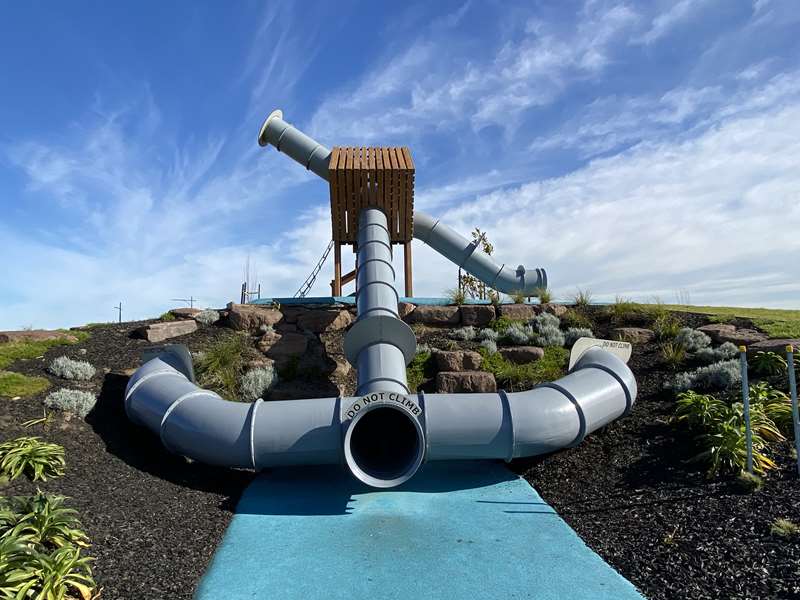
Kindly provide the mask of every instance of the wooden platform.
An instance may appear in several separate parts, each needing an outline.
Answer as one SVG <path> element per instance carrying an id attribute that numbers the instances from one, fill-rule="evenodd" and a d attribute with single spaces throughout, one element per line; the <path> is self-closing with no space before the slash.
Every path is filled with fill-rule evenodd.
<path id="1" fill-rule="evenodd" d="M 408 147 L 333 147 L 329 168 L 329 174 L 333 239 L 340 244 L 356 244 L 359 211 L 369 206 L 376 206 L 384 210 L 389 224 L 390 239 L 392 243 L 407 243 L 411 241 L 413 233 L 414 164 Z"/>

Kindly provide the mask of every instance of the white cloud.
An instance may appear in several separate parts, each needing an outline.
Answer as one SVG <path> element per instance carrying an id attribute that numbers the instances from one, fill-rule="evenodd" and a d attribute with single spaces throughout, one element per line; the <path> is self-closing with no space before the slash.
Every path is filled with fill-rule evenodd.
<path id="1" fill-rule="evenodd" d="M 651 44 L 667 35 L 671 30 L 681 23 L 687 20 L 694 10 L 705 3 L 699 0 L 681 0 L 678 2 L 672 3 L 666 11 L 658 14 L 652 20 L 649 29 L 634 39 L 634 43 L 647 44 Z"/>

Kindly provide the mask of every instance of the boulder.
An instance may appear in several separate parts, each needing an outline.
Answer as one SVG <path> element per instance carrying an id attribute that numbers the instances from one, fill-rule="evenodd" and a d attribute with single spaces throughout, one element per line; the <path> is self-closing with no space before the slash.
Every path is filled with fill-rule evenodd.
<path id="1" fill-rule="evenodd" d="M 288 306 L 282 308 L 281 311 L 283 315 L 283 322 L 292 324 L 296 323 L 298 318 L 309 310 L 305 309 L 307 308 L 296 306 Z"/>
<path id="2" fill-rule="evenodd" d="M 297 317 L 297 326 L 302 329 L 315 333 L 319 333 L 344 329 L 352 323 L 353 319 L 350 313 L 346 310 L 311 310 L 302 314 Z"/>
<path id="3" fill-rule="evenodd" d="M 0 332 L 0 343 L 19 342 L 42 341 L 55 340 L 59 339 L 74 343 L 79 339 L 75 336 L 61 331 L 39 330 L 23 330 L 21 331 L 4 331 Z"/>
<path id="4" fill-rule="evenodd" d="M 482 359 L 481 355 L 477 352 L 469 351 L 450 351 L 434 350 L 433 355 L 438 371 L 470 371 L 479 369 Z"/>
<path id="5" fill-rule="evenodd" d="M 768 340 L 768 335 L 752 329 L 737 329 L 731 332 L 727 331 L 719 333 L 718 338 L 718 343 L 730 342 L 738 346 L 741 345 L 749 346 L 760 342 Z"/>
<path id="6" fill-rule="evenodd" d="M 292 356 L 301 355 L 306 352 L 308 345 L 308 338 L 304 335 L 300 333 L 290 332 L 279 333 L 275 331 L 269 331 L 260 338 L 257 344 L 258 348 L 268 357 L 277 361 L 284 361 Z"/>
<path id="7" fill-rule="evenodd" d="M 482 371 L 463 371 L 461 372 L 439 372 L 436 376 L 436 388 L 437 392 L 446 393 L 457 393 L 461 392 L 472 393 L 485 393 L 496 392 L 497 388 L 494 376 L 490 373 Z"/>
<path id="8" fill-rule="evenodd" d="M 177 318 L 182 319 L 188 319 L 193 317 L 203 311 L 198 308 L 182 307 L 178 308 L 172 309 L 168 312 Z"/>
<path id="9" fill-rule="evenodd" d="M 228 322 L 233 329 L 243 331 L 256 331 L 263 325 L 272 326 L 281 320 L 284 317 L 280 311 L 270 306 L 251 304 L 239 304 L 229 303 L 227 307 L 228 311 Z"/>
<path id="10" fill-rule="evenodd" d="M 732 324 L 720 323 L 712 323 L 714 324 L 705 325 L 697 328 L 697 330 L 702 332 L 709 336 L 715 343 L 720 343 L 720 335 L 732 333 L 736 331 L 736 327 Z"/>
<path id="11" fill-rule="evenodd" d="M 197 330 L 197 322 L 191 320 L 180 320 L 154 323 L 138 328 L 136 333 L 148 341 L 154 343 L 192 333 Z"/>
<path id="12" fill-rule="evenodd" d="M 793 346 L 795 353 L 800 352 L 800 338 L 781 338 L 777 339 L 770 339 L 757 342 L 751 345 L 746 349 L 750 352 L 756 352 L 760 351 L 769 352 L 774 352 L 784 356 L 786 352 L 786 346 L 790 345 Z M 800 362 L 800 358 L 795 358 L 795 362 Z"/>
<path id="13" fill-rule="evenodd" d="M 398 313 L 401 319 L 405 319 L 416 309 L 416 305 L 406 302 L 398 302 Z"/>
<path id="14" fill-rule="evenodd" d="M 499 316 L 515 320 L 528 321 L 536 316 L 541 310 L 540 306 L 528 304 L 503 304 L 498 307 Z"/>
<path id="15" fill-rule="evenodd" d="M 543 348 L 532 346 L 518 346 L 514 347 L 502 348 L 498 350 L 503 358 L 515 364 L 523 364 L 533 362 L 539 360 L 544 356 L 544 352 Z"/>
<path id="16" fill-rule="evenodd" d="M 614 329 L 613 330 L 613 334 L 616 339 L 632 343 L 647 343 L 653 341 L 655 338 L 655 334 L 653 330 L 639 327 L 619 327 Z"/>
<path id="17" fill-rule="evenodd" d="M 545 312 L 552 314 L 557 317 L 562 317 L 568 311 L 568 307 L 564 305 L 560 304 L 550 303 L 546 303 L 541 305 L 541 309 Z"/>
<path id="18" fill-rule="evenodd" d="M 447 326 L 458 325 L 460 321 L 460 312 L 458 306 L 442 306 L 420 305 L 409 316 L 409 321 L 413 323 L 419 323 L 427 325 L 440 326 Z"/>
<path id="19" fill-rule="evenodd" d="M 464 305 L 460 307 L 461 321 L 462 325 L 469 325 L 479 327 L 484 327 L 496 317 L 496 312 L 494 306 L 490 305 Z"/>

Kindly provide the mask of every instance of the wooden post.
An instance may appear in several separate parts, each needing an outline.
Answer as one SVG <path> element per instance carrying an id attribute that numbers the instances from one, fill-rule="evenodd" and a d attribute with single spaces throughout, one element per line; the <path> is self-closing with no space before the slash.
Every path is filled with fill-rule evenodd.
<path id="1" fill-rule="evenodd" d="M 332 288 L 332 296 L 342 296 L 341 270 L 341 246 L 339 242 L 334 242 L 334 278 Z"/>
<path id="2" fill-rule="evenodd" d="M 411 241 L 403 243 L 404 251 L 404 263 L 405 285 L 405 296 L 409 298 L 413 296 L 412 267 L 412 262 Z"/>

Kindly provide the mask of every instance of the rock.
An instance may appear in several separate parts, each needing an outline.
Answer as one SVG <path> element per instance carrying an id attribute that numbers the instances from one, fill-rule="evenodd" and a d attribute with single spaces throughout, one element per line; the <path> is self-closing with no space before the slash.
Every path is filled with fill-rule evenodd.
<path id="1" fill-rule="evenodd" d="M 334 356 L 330 358 L 332 358 L 335 363 L 335 368 L 331 374 L 332 377 L 342 378 L 346 377 L 351 373 L 352 369 L 351 365 L 344 356 Z"/>
<path id="2" fill-rule="evenodd" d="M 229 303 L 227 307 L 228 311 L 227 321 L 233 329 L 243 331 L 257 331 L 261 325 L 273 326 L 283 318 L 282 312 L 270 306 L 266 306 L 246 304 L 239 304 Z"/>
<path id="3" fill-rule="evenodd" d="M 715 343 L 720 343 L 719 335 L 736 332 L 736 328 L 733 324 L 718 323 L 697 327 L 697 330 L 702 332 L 709 336 Z"/>
<path id="4" fill-rule="evenodd" d="M 496 312 L 494 306 L 488 305 L 462 305 L 460 309 L 462 325 L 469 325 L 479 327 L 483 327 L 496 318 Z"/>
<path id="5" fill-rule="evenodd" d="M 736 345 L 743 345 L 748 346 L 768 340 L 768 336 L 758 331 L 751 329 L 737 329 L 733 332 L 725 331 L 718 334 L 718 343 L 730 342 Z"/>
<path id="6" fill-rule="evenodd" d="M 436 376 L 436 386 L 437 392 L 447 393 L 462 392 L 474 393 L 479 392 L 496 392 L 497 388 L 494 376 L 490 373 L 482 371 L 464 371 L 460 372 L 439 372 Z"/>
<path id="7" fill-rule="evenodd" d="M 353 319 L 350 313 L 346 310 L 311 310 L 297 317 L 297 326 L 302 329 L 316 333 L 319 333 L 344 329 L 352 323 Z"/>
<path id="8" fill-rule="evenodd" d="M 632 343 L 647 343 L 655 339 L 655 334 L 653 330 L 639 327 L 621 327 L 613 329 L 613 338 Z"/>
<path id="9" fill-rule="evenodd" d="M 800 352 L 800 338 L 780 338 L 776 339 L 769 339 L 754 343 L 746 349 L 750 352 L 756 352 L 760 351 L 777 353 L 785 357 L 787 344 L 793 346 L 795 354 L 796 353 Z M 794 362 L 800 362 L 800 358 L 796 357 Z"/>
<path id="10" fill-rule="evenodd" d="M 532 346 L 515 346 L 517 347 L 502 348 L 498 350 L 503 358 L 515 364 L 523 364 L 533 362 L 539 360 L 544 356 L 544 352 L 543 348 Z"/>
<path id="11" fill-rule="evenodd" d="M 471 371 L 479 369 L 482 359 L 481 354 L 471 351 L 450 351 L 434 350 L 433 355 L 436 362 L 438 371 Z"/>
<path id="12" fill-rule="evenodd" d="M 175 321 L 159 322 L 150 324 L 142 327 L 136 330 L 137 334 L 150 342 L 159 342 L 176 337 L 192 333 L 197 330 L 197 323 L 193 320 L 177 320 Z"/>
<path id="13" fill-rule="evenodd" d="M 535 317 L 541 310 L 540 306 L 528 304 L 503 304 L 498 307 L 499 316 L 508 318 L 508 319 L 528 321 Z"/>
<path id="14" fill-rule="evenodd" d="M 21 331 L 4 331 L 0 332 L 0 343 L 39 341 L 43 341 L 61 339 L 66 340 L 73 343 L 79 341 L 76 336 L 61 331 L 39 330 L 23 330 Z"/>
<path id="15" fill-rule="evenodd" d="M 298 306 L 287 306 L 280 309 L 283 315 L 283 322 L 293 324 L 297 322 L 298 317 L 307 312 L 308 312 L 306 308 Z"/>
<path id="16" fill-rule="evenodd" d="M 300 333 L 289 332 L 281 333 L 270 331 L 263 335 L 258 342 L 257 346 L 266 356 L 277 361 L 284 361 L 292 356 L 301 355 L 306 352 L 308 345 L 308 338 L 304 335 Z"/>
<path id="17" fill-rule="evenodd" d="M 168 312 L 177 318 L 184 319 L 191 318 L 203 311 L 197 308 L 182 307 L 179 308 L 172 309 Z"/>
<path id="18" fill-rule="evenodd" d="M 568 311 L 568 307 L 560 304 L 550 303 L 546 303 L 541 305 L 542 310 L 560 318 Z"/>
<path id="19" fill-rule="evenodd" d="M 406 302 L 399 302 L 398 307 L 398 312 L 401 319 L 405 319 L 416 309 L 416 305 Z"/>
<path id="20" fill-rule="evenodd" d="M 420 305 L 409 316 L 409 321 L 413 323 L 420 323 L 428 325 L 441 326 L 447 326 L 458 325 L 460 321 L 460 312 L 458 306 L 442 306 Z"/>

